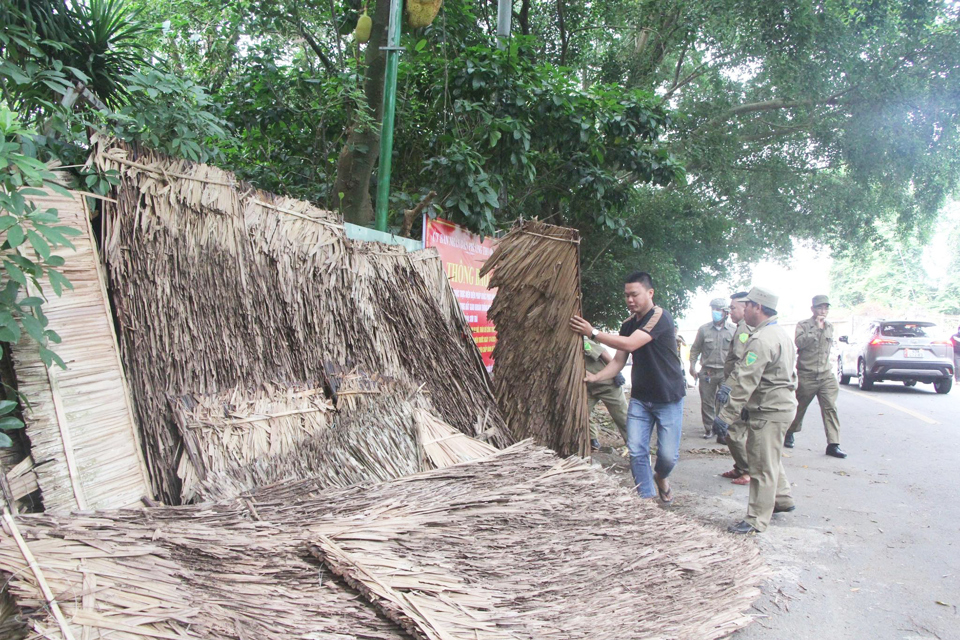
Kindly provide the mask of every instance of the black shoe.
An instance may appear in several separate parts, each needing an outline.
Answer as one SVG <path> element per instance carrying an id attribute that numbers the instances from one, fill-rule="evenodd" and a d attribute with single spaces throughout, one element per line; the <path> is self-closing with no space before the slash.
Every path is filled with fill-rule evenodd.
<path id="1" fill-rule="evenodd" d="M 726 445 L 727 443 L 726 437 L 722 435 L 717 435 L 716 441 L 717 443 L 722 445 Z"/>
<path id="2" fill-rule="evenodd" d="M 788 507 L 783 507 L 775 506 L 773 512 L 776 513 L 792 512 L 796 509 L 796 505 L 792 505 Z"/>
<path id="3" fill-rule="evenodd" d="M 826 455 L 838 458 L 846 458 L 847 454 L 841 450 L 839 444 L 834 443 L 827 446 L 826 451 Z"/>
<path id="4" fill-rule="evenodd" d="M 599 451 L 601 447 L 600 443 L 598 439 L 591 439 L 591 449 L 594 451 Z"/>
<path id="5" fill-rule="evenodd" d="M 789 448 L 794 448 L 795 441 L 794 440 L 794 433 L 787 433 L 784 439 L 784 447 Z"/>
<path id="6" fill-rule="evenodd" d="M 741 521 L 733 525 L 731 525 L 727 528 L 728 532 L 736 534 L 754 534 L 759 533 L 759 530 L 744 521 Z"/>

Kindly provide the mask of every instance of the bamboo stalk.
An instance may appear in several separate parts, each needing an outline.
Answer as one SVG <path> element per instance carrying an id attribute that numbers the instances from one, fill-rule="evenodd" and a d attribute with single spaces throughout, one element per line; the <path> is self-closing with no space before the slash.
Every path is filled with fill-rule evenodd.
<path id="1" fill-rule="evenodd" d="M 60 609 L 59 605 L 50 588 L 35 558 L 21 534 L 18 527 L 5 503 L 3 509 L 3 518 L 14 539 L 36 580 L 39 588 L 58 625 L 65 640 L 75 640 L 67 622 Z"/>

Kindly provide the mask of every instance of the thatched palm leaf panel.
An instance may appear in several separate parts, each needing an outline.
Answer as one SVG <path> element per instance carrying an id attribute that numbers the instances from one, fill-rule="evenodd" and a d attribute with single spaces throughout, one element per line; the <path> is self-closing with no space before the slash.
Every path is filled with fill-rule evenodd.
<path id="1" fill-rule="evenodd" d="M 489 286 L 498 290 L 489 312 L 497 328 L 493 376 L 495 394 L 502 414 L 515 438 L 531 438 L 563 455 L 589 455 L 589 433 L 585 371 L 581 339 L 567 328 L 570 317 L 581 314 L 579 259 L 579 235 L 576 230 L 533 221 L 520 222 L 501 240 L 481 271 L 481 276 L 492 273 Z"/>
<path id="2" fill-rule="evenodd" d="M 195 488 L 198 500 L 223 501 L 243 495 L 255 500 L 264 495 L 273 500 L 284 498 L 296 503 L 324 489 L 374 484 L 414 474 L 427 469 L 440 468 L 485 457 L 498 450 L 490 445 L 466 436 L 438 418 L 425 399 L 406 390 L 393 389 L 376 396 L 368 396 L 353 410 L 336 415 L 329 427 L 302 441 L 293 449 L 282 454 L 261 456 L 250 462 L 211 473 Z"/>
<path id="3" fill-rule="evenodd" d="M 137 512 L 116 512 L 59 520 L 45 516 L 19 519 L 18 525 L 76 640 L 105 637 L 121 640 L 146 640 L 150 638 L 221 640 L 286 640 L 294 638 L 401 640 L 404 636 L 395 625 L 381 617 L 318 563 L 301 551 L 295 525 L 259 523 L 245 519 L 246 512 L 236 510 L 211 516 L 209 525 L 200 511 L 158 521 Z M 10 577 L 9 589 L 27 621 L 35 626 L 26 638 L 33 640 L 63 637 L 38 586 L 38 582 L 11 537 L 0 533 L 0 571 Z"/>
<path id="4" fill-rule="evenodd" d="M 332 488 L 313 493 L 287 491 L 282 484 L 227 503 L 109 512 L 67 517 L 19 516 L 18 525 L 73 625 L 113 622 L 191 638 L 263 638 L 304 637 L 321 627 L 328 637 L 399 638 L 397 627 L 387 626 L 336 580 L 332 571 L 341 572 L 381 609 L 418 637 L 484 638 L 680 638 L 691 640 L 721 638 L 750 621 L 745 612 L 759 594 L 757 586 L 765 574 L 755 543 L 714 531 L 643 501 L 601 471 L 576 458 L 561 460 L 547 450 L 523 443 L 485 458 L 366 487 Z M 0 532 L 0 572 L 10 575 L 10 590 L 29 619 L 47 630 L 56 627 L 21 552 L 8 535 Z M 326 569 L 305 559 L 308 551 L 322 558 Z M 94 602 L 85 601 L 80 592 L 96 593 Z"/>
<path id="5" fill-rule="evenodd" d="M 152 494 L 125 380 L 94 239 L 82 195 L 73 198 L 54 194 L 32 199 L 38 208 L 55 208 L 59 211 L 60 223 L 78 229 L 82 234 L 72 239 L 77 251 L 61 247 L 52 252 L 66 259 L 61 270 L 74 286 L 59 297 L 52 295 L 50 285 L 42 283 L 49 299 L 43 306 L 51 328 L 60 335 L 62 342 L 54 347 L 69 368 L 62 370 L 56 365 L 48 369 L 40 359 L 38 344 L 25 335 L 11 350 L 18 387 L 31 406 L 23 412 L 36 475 L 47 511 L 67 511 L 72 509 L 115 508 L 139 504 L 142 497 Z"/>
<path id="6" fill-rule="evenodd" d="M 334 410 L 332 401 L 326 399 L 323 388 L 266 386 L 251 390 L 239 387 L 225 393 L 204 396 L 190 395 L 171 400 L 171 408 L 187 455 L 181 457 L 178 474 L 182 482 L 182 502 L 191 502 L 195 496 L 197 483 L 215 474 L 249 463 L 261 456 L 278 456 L 296 450 L 299 444 L 329 428 Z"/>
<path id="7" fill-rule="evenodd" d="M 319 430 L 311 437 L 299 442 L 296 447 L 275 455 L 263 455 L 249 462 L 212 471 L 194 489 L 199 500 L 222 501 L 246 494 L 268 493 L 276 497 L 280 491 L 294 502 L 322 489 L 380 482 L 419 472 L 425 469 L 415 414 L 418 404 L 406 399 L 406 395 L 385 392 L 380 396 L 370 396 L 354 410 L 337 415 L 327 429 Z"/>
<path id="8" fill-rule="evenodd" d="M 644 502 L 581 459 L 560 460 L 543 450 L 519 445 L 472 465 L 458 466 L 365 490 L 374 500 L 353 505 L 315 531 L 340 531 L 318 536 L 311 551 L 415 637 L 457 639 L 587 639 L 678 638 L 693 640 L 721 638 L 751 621 L 745 612 L 760 593 L 757 587 L 764 573 L 755 545 L 722 535 Z M 477 473 L 499 471 L 487 478 Z"/>
<path id="9" fill-rule="evenodd" d="M 180 496 L 179 465 L 180 438 L 167 405 L 167 398 L 191 394 L 213 394 L 239 386 L 250 388 L 266 384 L 293 385 L 309 380 L 324 380 L 325 362 L 423 384 L 441 418 L 471 436 L 479 430 L 497 447 L 509 443 L 484 371 L 476 365 L 477 353 L 465 323 L 438 302 L 435 278 L 425 279 L 419 258 L 396 247 L 348 241 L 336 215 L 299 202 L 255 190 L 226 172 L 119 145 L 101 148 L 95 159 L 102 169 L 118 170 L 122 177 L 115 204 L 105 206 L 106 254 L 111 276 L 112 297 L 121 327 L 121 344 L 150 458 L 151 477 L 166 501 L 176 501 Z"/>

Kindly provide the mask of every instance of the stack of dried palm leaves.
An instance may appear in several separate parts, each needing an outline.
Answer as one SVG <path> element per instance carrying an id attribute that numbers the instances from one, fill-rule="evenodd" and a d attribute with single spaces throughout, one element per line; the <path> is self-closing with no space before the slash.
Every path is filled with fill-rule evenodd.
<path id="1" fill-rule="evenodd" d="M 133 506 L 152 493 L 124 376 L 95 243 L 83 197 L 51 194 L 30 198 L 39 209 L 57 208 L 61 225 L 72 227 L 79 234 L 71 240 L 77 250 L 60 247 L 53 252 L 67 259 L 61 270 L 74 286 L 60 297 L 49 295 L 43 310 L 49 321 L 47 328 L 56 331 L 63 340 L 55 349 L 68 368 L 46 367 L 39 356 L 39 344 L 28 337 L 10 347 L 19 392 L 26 398 L 24 419 L 31 449 L 27 462 L 17 466 L 16 477 L 10 478 L 15 498 L 39 484 L 46 511 Z M 52 289 L 44 282 L 46 292 Z M 28 469 L 32 465 L 35 476 Z"/>
<path id="2" fill-rule="evenodd" d="M 495 447 L 464 435 L 435 416 L 427 400 L 422 395 L 396 388 L 368 400 L 355 410 L 337 414 L 327 428 L 300 442 L 296 448 L 279 455 L 261 456 L 249 463 L 210 474 L 195 490 L 196 500 L 223 501 L 246 495 L 254 497 L 264 493 L 274 500 L 282 498 L 295 502 L 326 488 L 369 485 L 414 474 L 427 469 L 441 468 L 479 459 L 497 451 Z"/>
<path id="3" fill-rule="evenodd" d="M 422 384 L 439 416 L 459 430 L 502 447 L 510 441 L 463 316 L 454 314 L 436 290 L 435 267 L 421 263 L 436 258 L 405 253 L 401 248 L 348 241 L 336 215 L 304 203 L 255 190 L 224 171 L 113 143 L 100 146 L 94 158 L 101 170 L 118 170 L 122 182 L 113 194 L 117 203 L 106 205 L 103 225 L 112 299 L 119 321 L 122 352 L 143 432 L 152 480 L 162 500 L 175 503 L 180 497 L 179 463 L 181 439 L 168 405 L 168 397 L 217 394 L 239 386 L 249 389 L 282 382 L 294 386 L 314 379 L 326 386 L 324 362 Z"/>
<path id="4" fill-rule="evenodd" d="M 58 624 L 39 582 L 43 577 L 74 634 L 111 630 L 115 638 L 397 638 L 399 629 L 386 624 L 334 577 L 335 572 L 363 594 L 364 599 L 415 637 L 432 639 L 657 638 L 712 639 L 724 636 L 750 621 L 744 612 L 757 595 L 763 569 L 754 544 L 717 533 L 642 501 L 599 470 L 578 459 L 559 460 L 553 453 L 525 442 L 482 459 L 363 488 L 330 489 L 296 499 L 277 485 L 230 503 L 91 514 L 76 517 L 22 516 L 16 521 L 26 543 L 19 545 L 8 529 L 0 538 L 0 571 L 10 575 L 10 589 L 34 630 L 34 637 L 59 638 Z M 36 557 L 36 570 L 29 566 L 23 546 Z M 304 557 L 309 551 L 323 564 Z"/>
<path id="5" fill-rule="evenodd" d="M 493 272 L 489 286 L 498 290 L 489 313 L 497 327 L 497 343 L 494 349 L 494 389 L 501 412 L 515 438 L 531 438 L 563 455 L 589 455 L 589 420 L 586 390 L 583 380 L 586 373 L 581 338 L 568 329 L 568 319 L 581 313 L 579 258 L 579 236 L 576 230 L 533 221 L 520 222 L 501 240 L 481 271 L 481 276 Z"/>
<path id="6" fill-rule="evenodd" d="M 425 469 L 414 417 L 415 402 L 395 393 L 385 393 L 368 399 L 360 408 L 334 416 L 329 427 L 300 442 L 296 448 L 277 455 L 262 456 L 247 463 L 211 473 L 195 488 L 199 500 L 220 501 L 255 491 L 260 487 L 272 487 L 267 491 L 280 490 L 272 486 L 283 482 L 282 491 L 294 500 L 328 487 L 344 487 L 356 484 L 369 484 L 416 473 Z"/>
<path id="7" fill-rule="evenodd" d="M 267 386 L 250 391 L 238 387 L 226 393 L 203 396 L 186 396 L 171 401 L 174 418 L 181 435 L 186 456 L 181 457 L 178 474 L 182 481 L 181 497 L 184 504 L 193 500 L 197 483 L 236 467 L 248 464 L 260 456 L 278 456 L 296 450 L 299 444 L 329 427 L 334 408 L 321 389 L 308 385 L 304 388 Z"/>

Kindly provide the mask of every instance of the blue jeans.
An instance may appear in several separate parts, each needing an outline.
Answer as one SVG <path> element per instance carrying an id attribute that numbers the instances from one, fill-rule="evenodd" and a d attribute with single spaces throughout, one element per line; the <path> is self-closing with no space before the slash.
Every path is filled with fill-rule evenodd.
<path id="1" fill-rule="evenodd" d="M 630 398 L 627 421 L 627 445 L 630 456 L 631 468 L 636 487 L 641 497 L 652 498 L 658 495 L 650 463 L 650 442 L 652 430 L 656 426 L 657 430 L 658 446 L 655 469 L 660 478 L 664 479 L 668 477 L 678 460 L 681 437 L 683 406 L 683 399 L 670 403 L 645 402 Z"/>

